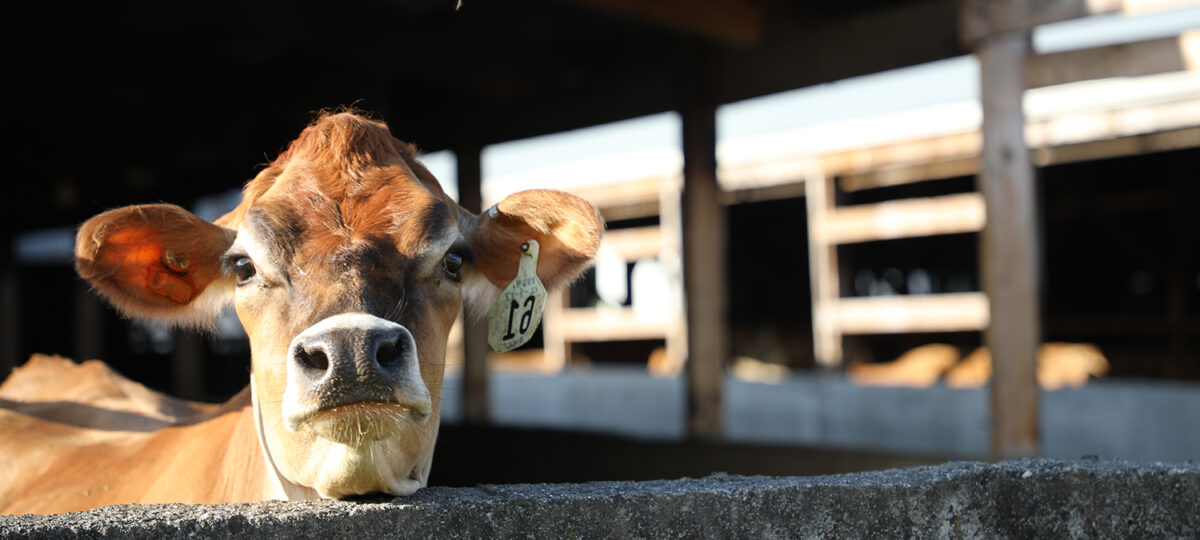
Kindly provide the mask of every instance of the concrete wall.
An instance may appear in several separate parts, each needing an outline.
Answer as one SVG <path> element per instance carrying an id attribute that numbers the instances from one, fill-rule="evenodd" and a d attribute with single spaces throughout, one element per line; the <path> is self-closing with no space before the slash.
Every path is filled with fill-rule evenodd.
<path id="1" fill-rule="evenodd" d="M 725 383 L 728 440 L 738 442 L 798 444 L 917 454 L 985 457 L 989 449 L 988 396 L 987 389 L 957 390 L 941 386 L 924 389 L 859 387 L 836 374 L 801 373 L 779 384 L 748 383 L 730 378 Z M 1041 393 L 1044 456 L 1068 459 L 1089 455 L 1147 461 L 1200 460 L 1200 430 L 1190 427 L 1200 425 L 1200 385 L 1112 379 L 1101 379 L 1080 388 Z M 615 367 L 547 376 L 494 373 L 491 385 L 493 417 L 498 425 L 596 431 L 672 441 L 684 435 L 684 388 L 682 379 L 651 378 L 639 367 Z M 450 376 L 446 381 L 443 420 L 454 423 L 461 415 L 458 409 L 459 380 Z"/>
<path id="2" fill-rule="evenodd" d="M 673 481 L 483 486 L 472 488 L 427 488 L 408 498 L 365 501 L 272 502 L 207 506 L 166 505 L 110 507 L 76 514 L 0 517 L 0 538 L 152 538 L 163 540 L 190 538 L 514 538 L 805 538 L 809 537 L 944 538 L 1136 538 L 1195 537 L 1200 531 L 1200 466 L 1193 463 L 1174 465 L 1095 461 L 1018 460 L 999 464 L 961 463 L 870 473 L 813 477 L 743 477 L 723 475 Z"/>

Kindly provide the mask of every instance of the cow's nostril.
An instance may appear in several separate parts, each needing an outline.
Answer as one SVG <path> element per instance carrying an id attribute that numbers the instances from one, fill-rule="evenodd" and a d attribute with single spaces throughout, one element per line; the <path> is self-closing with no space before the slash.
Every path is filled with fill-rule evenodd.
<path id="1" fill-rule="evenodd" d="M 403 351 L 398 339 L 398 341 L 389 342 L 382 342 L 378 347 L 375 354 L 376 360 L 380 367 L 386 370 L 392 369 L 400 363 Z"/>
<path id="2" fill-rule="evenodd" d="M 310 351 L 300 346 L 296 351 L 295 357 L 300 364 L 308 368 L 324 372 L 329 368 L 329 360 L 325 352 L 318 349 Z"/>

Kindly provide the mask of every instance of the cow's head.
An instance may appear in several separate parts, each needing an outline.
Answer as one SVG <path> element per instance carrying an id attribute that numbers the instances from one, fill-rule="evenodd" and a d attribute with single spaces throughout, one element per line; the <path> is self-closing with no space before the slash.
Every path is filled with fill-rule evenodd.
<path id="1" fill-rule="evenodd" d="M 480 217 L 457 206 L 416 158 L 414 147 L 393 138 L 384 124 L 349 113 L 322 115 L 288 149 L 246 186 L 240 206 L 212 224 L 174 205 L 130 206 L 101 214 L 84 223 L 77 238 L 77 271 L 127 315 L 190 324 L 205 323 L 232 300 L 250 339 L 252 351 L 252 393 L 264 450 L 282 478 L 328 497 L 374 492 L 408 495 L 426 483 L 437 430 L 447 336 L 464 300 L 486 306 L 516 275 L 522 242 L 533 238 L 541 244 L 537 273 L 548 289 L 567 282 L 586 266 L 597 249 L 603 225 L 592 204 L 558 191 L 533 191 L 514 194 Z"/>

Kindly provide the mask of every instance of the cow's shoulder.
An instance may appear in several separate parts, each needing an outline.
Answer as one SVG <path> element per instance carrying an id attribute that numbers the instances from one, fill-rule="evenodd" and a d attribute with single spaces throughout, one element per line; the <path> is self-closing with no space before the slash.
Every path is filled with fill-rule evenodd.
<path id="1" fill-rule="evenodd" d="M 71 426 L 111 431 L 147 431 L 175 424 L 196 421 L 216 411 L 217 405 L 195 402 L 174 398 L 148 388 L 121 375 L 99 360 L 90 360 L 79 364 L 59 356 L 35 355 L 22 366 L 15 369 L 0 386 L 0 407 L 34 417 Z"/>
<path id="2" fill-rule="evenodd" d="M 42 479 L 64 459 L 92 462 L 110 453 L 112 447 L 127 447 L 170 425 L 198 421 L 216 406 L 170 398 L 122 376 L 102 362 L 93 360 L 79 364 L 59 356 L 34 355 L 22 366 L 15 368 L 0 386 L 0 431 L 12 435 L 0 438 L 0 486 L 0 507 L 4 507 L 9 499 Z"/>
<path id="3" fill-rule="evenodd" d="M 165 396 L 121 376 L 102 362 L 92 361 L 79 364 L 64 358 L 38 355 L 16 370 L 0 386 L 0 431 L 18 436 L 0 437 L 0 514 L 74 511 L 110 504 L 137 502 L 255 500 L 251 496 L 236 492 L 221 499 L 204 495 L 223 486 L 221 476 L 212 474 L 211 482 L 180 483 L 189 476 L 180 471 L 214 471 L 228 457 L 220 449 L 237 447 L 239 459 L 252 464 L 259 452 L 245 450 L 257 446 L 252 422 L 244 421 L 242 413 L 251 406 L 248 389 L 221 405 L 196 403 Z M 250 478 L 239 477 L 248 492 L 261 488 Z M 173 497 L 145 495 L 153 491 L 171 493 Z"/>

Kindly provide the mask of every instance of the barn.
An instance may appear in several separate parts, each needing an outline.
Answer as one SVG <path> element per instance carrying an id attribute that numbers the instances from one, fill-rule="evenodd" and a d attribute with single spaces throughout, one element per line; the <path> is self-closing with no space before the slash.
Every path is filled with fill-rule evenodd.
<path id="1" fill-rule="evenodd" d="M 562 187 L 596 202 L 610 226 L 599 267 L 551 301 L 541 333 L 523 352 L 489 356 L 479 324 L 463 324 L 443 412 L 447 425 L 437 459 L 450 470 L 434 483 L 651 479 L 725 472 L 775 474 L 833 473 L 968 458 L 1105 456 L 1150 461 L 1200 458 L 1200 434 L 1179 427 L 1200 422 L 1200 182 L 1200 9 L 1192 2 L 929 0 L 627 2 L 622 0 L 418 1 L 404 2 L 292 3 L 84 6 L 45 2 L 30 6 L 11 48 L 17 139 L 0 243 L 0 367 L 6 371 L 36 352 L 100 359 L 153 388 L 191 399 L 220 401 L 244 386 L 249 351 L 234 326 L 209 336 L 123 321 L 76 278 L 70 258 L 74 227 L 92 214 L 126 204 L 163 200 L 218 215 L 235 190 L 320 110 L 344 105 L 375 112 L 452 176 L 462 206 L 486 210 L 502 185 Z M 931 342 L 945 344 L 962 357 L 984 345 L 992 354 L 990 383 L 952 388 L 943 376 L 915 385 L 869 386 L 850 379 L 851 368 L 885 364 Z M 1079 388 L 1039 390 L 1037 357 L 1042 343 L 1090 344 L 1103 353 L 1107 368 Z M 508 448 L 533 440 L 538 451 L 478 453 L 480 443 Z"/>

